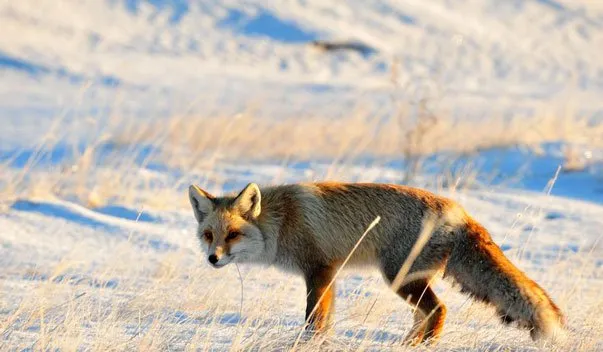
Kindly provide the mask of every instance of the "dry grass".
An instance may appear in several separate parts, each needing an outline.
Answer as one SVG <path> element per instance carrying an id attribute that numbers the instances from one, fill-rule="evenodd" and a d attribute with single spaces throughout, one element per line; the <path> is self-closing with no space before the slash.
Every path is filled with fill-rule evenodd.
<path id="1" fill-rule="evenodd" d="M 8 267 L 4 270 L 2 308 L 9 313 L 0 319 L 1 349 L 118 351 L 142 350 L 147 351 L 170 350 L 196 351 L 217 348 L 221 350 L 287 350 L 292 349 L 303 323 L 304 286 L 300 278 L 265 269 L 244 267 L 244 299 L 240 307 L 238 279 L 234 265 L 217 271 L 199 263 L 194 253 L 185 249 L 167 253 L 142 252 L 129 241 L 116 244 L 109 255 L 92 254 L 83 260 L 81 253 L 90 250 L 84 247 L 72 248 L 73 254 L 26 272 L 22 267 Z M 334 331 L 324 337 L 308 341 L 303 339 L 296 349 L 300 351 L 328 350 L 339 351 L 358 351 L 393 348 L 401 351 L 400 340 L 412 325 L 412 312 L 373 272 L 353 273 L 347 272 L 338 282 L 339 293 Z M 601 280 L 600 273 L 589 259 L 594 255 L 586 250 L 569 259 L 557 260 L 541 272 L 531 271 L 530 275 L 545 287 L 569 315 L 570 339 L 567 345 L 545 348 L 552 351 L 592 351 L 602 347 L 597 334 L 603 327 L 603 301 L 600 295 L 600 285 L 588 284 L 592 280 Z M 504 351 L 521 349 L 532 350 L 533 345 L 526 331 L 500 325 L 493 309 L 467 299 L 446 284 L 437 284 L 437 290 L 450 309 L 442 341 L 433 348 L 417 350 L 447 351 L 452 350 Z M 31 281 L 21 281 L 24 276 L 33 277 Z M 16 292 L 10 285 L 21 284 Z"/>
<path id="2" fill-rule="evenodd" d="M 226 162 L 282 161 L 282 166 L 301 160 L 325 159 L 332 164 L 323 174 L 301 176 L 307 178 L 346 177 L 345 165 L 352 165 L 366 155 L 379 160 L 405 159 L 411 167 L 400 179 L 409 182 L 421 169 L 422 156 L 447 150 L 452 157 L 491 148 L 519 145 L 537 148 L 542 142 L 561 141 L 597 146 L 603 139 L 603 128 L 573 114 L 558 115 L 544 110 L 537 117 L 454 122 L 442 112 L 432 113 L 420 105 L 406 104 L 396 116 L 384 118 L 360 112 L 345 118 L 329 119 L 318 117 L 276 120 L 245 113 L 234 116 L 210 117 L 175 117 L 142 125 L 136 120 L 115 119 L 100 130 L 96 138 L 57 165 L 39 166 L 41 160 L 63 140 L 54 130 L 34 150 L 25 167 L 15 171 L 8 162 L 0 166 L 0 196 L 5 205 L 19 198 L 71 198 L 90 207 L 118 203 L 147 208 L 179 208 L 188 207 L 181 191 L 193 179 L 201 179 L 219 189 L 229 181 L 227 173 L 214 171 Z M 253 267 L 244 273 L 245 296 L 242 309 L 245 319 L 237 319 L 240 307 L 238 285 L 234 268 L 217 271 L 199 265 L 197 253 L 183 248 L 165 253 L 142 250 L 131 240 L 110 244 L 108 252 L 96 253 L 94 246 L 70 248 L 69 254 L 58 259 L 51 256 L 32 267 L 14 261 L 2 269 L 0 349 L 67 350 L 209 350 L 216 346 L 229 350 L 286 350 L 293 346 L 302 323 L 304 289 L 301 279 Z M 321 339 L 302 342 L 298 351 L 400 349 L 399 340 L 410 328 L 413 313 L 371 272 L 358 281 L 352 274 L 340 286 L 335 332 Z M 568 346 L 557 346 L 554 350 L 590 351 L 601 347 L 596 334 L 603 329 L 603 301 L 600 294 L 600 268 L 594 264 L 592 252 L 582 251 L 529 274 L 544 285 L 570 315 L 571 336 Z M 447 285 L 438 285 L 438 290 L 451 309 L 445 334 L 434 350 L 478 350 L 501 351 L 533 348 L 526 332 L 500 326 L 493 310 L 467 300 Z M 451 169 L 441 182 L 443 188 L 456 188 L 477 178 L 474 167 Z M 144 169 L 154 162 L 170 168 L 165 174 Z M 292 181 L 292 177 L 273 175 L 267 182 Z M 60 230 L 43 234 L 50 239 L 60 235 Z M 164 234 L 177 243 L 179 234 Z"/>
<path id="3" fill-rule="evenodd" d="M 392 96 L 392 102 L 381 111 L 359 109 L 345 117 L 301 116 L 294 118 L 267 117 L 250 111 L 227 116 L 174 116 L 142 123 L 140 119 L 113 115 L 106 118 L 83 118 L 75 124 L 61 116 L 56 119 L 45 137 L 27 151 L 31 155 L 20 170 L 12 169 L 10 160 L 0 164 L 0 204 L 4 207 L 15 199 L 31 197 L 46 198 L 55 196 L 74 199 L 91 207 L 97 207 L 113 202 L 139 206 L 184 205 L 179 196 L 180 189 L 193 177 L 219 188 L 228 181 L 221 178 L 212 171 L 223 163 L 245 163 L 268 162 L 285 166 L 301 161 L 321 161 L 331 165 L 325 172 L 311 177 L 324 179 L 345 178 L 346 167 L 366 164 L 368 159 L 373 167 L 394 160 L 404 162 L 406 168 L 400 171 L 399 183 L 413 184 L 420 173 L 426 156 L 442 153 L 446 157 L 437 163 L 451 166 L 432 183 L 442 188 L 472 187 L 479 173 L 469 161 L 459 168 L 457 160 L 491 148 L 526 147 L 538 153 L 543 143 L 563 141 L 567 171 L 585 169 L 592 160 L 584 157 L 583 146 L 600 149 L 603 145 L 603 124 L 593 122 L 592 116 L 584 116 L 571 104 L 555 109 L 544 104 L 533 116 L 518 115 L 514 117 L 490 116 L 480 119 L 455 119 L 443 108 L 432 107 L 426 99 L 411 101 Z M 182 176 L 178 178 L 163 178 L 142 169 L 150 165 L 166 167 Z M 68 151 L 58 164 L 44 162 L 58 150 Z M 76 137 L 80 130 L 89 130 L 85 145 Z M 280 182 L 277 177 L 268 181 Z"/>
<path id="4" fill-rule="evenodd" d="M 247 159 L 258 160 L 309 160 L 313 159 L 344 160 L 364 155 L 377 157 L 398 159 L 415 155 L 426 155 L 442 152 L 469 153 L 498 147 L 525 146 L 536 148 L 544 142 L 562 141 L 601 147 L 603 138 L 603 125 L 594 123 L 587 117 L 583 118 L 575 115 L 560 115 L 544 109 L 535 116 L 530 117 L 520 116 L 509 119 L 490 117 L 478 120 L 455 121 L 447 115 L 438 115 L 426 109 L 408 104 L 399 108 L 398 116 L 379 117 L 360 111 L 343 118 L 328 118 L 317 116 L 304 116 L 281 119 L 261 117 L 245 113 L 229 116 L 206 117 L 186 116 L 157 121 L 142 126 L 137 122 L 131 126 L 122 122 L 112 141 L 123 144 L 154 143 L 161 141 L 161 145 L 171 154 L 174 149 L 205 157 L 217 154 L 222 158 L 233 160 Z M 174 155 L 168 154 L 166 160 Z M 195 159 L 188 154 L 188 159 Z"/>

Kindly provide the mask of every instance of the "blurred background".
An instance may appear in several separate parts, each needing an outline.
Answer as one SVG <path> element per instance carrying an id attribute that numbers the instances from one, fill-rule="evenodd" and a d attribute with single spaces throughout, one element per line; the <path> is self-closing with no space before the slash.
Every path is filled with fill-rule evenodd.
<path id="1" fill-rule="evenodd" d="M 215 160 L 244 158 L 297 161 L 369 158 L 401 161 L 405 173 L 417 173 L 419 165 L 412 158 L 441 152 L 466 153 L 501 147 L 529 147 L 540 154 L 556 155 L 568 168 L 584 170 L 592 161 L 601 159 L 602 127 L 603 69 L 599 54 L 603 43 L 603 5 L 596 1 L 537 0 L 505 1 L 473 0 L 455 2 L 445 1 L 187 1 L 181 0 L 73 1 L 63 0 L 50 2 L 29 1 L 5 2 L 1 5 L 0 70 L 2 82 L 0 94 L 0 147 L 6 150 L 27 150 L 54 130 L 53 139 L 85 149 L 94 139 L 96 148 L 113 141 L 128 144 L 152 144 L 153 150 L 185 147 L 197 155 L 212 154 Z M 563 142 L 543 151 L 544 143 Z M 519 169 L 518 160 L 504 168 Z M 401 175 L 402 180 L 409 182 L 415 175 Z M 554 170 L 544 171 L 549 178 Z"/>
<path id="2" fill-rule="evenodd" d="M 542 0 L 390 1 L 223 1 L 143 0 L 63 1 L 5 1 L 0 9 L 0 71 L 2 83 L 0 94 L 0 149 L 27 151 L 51 132 L 62 148 L 74 143 L 81 154 L 93 139 L 97 148 L 110 143 L 130 144 L 182 155 L 183 147 L 198 156 L 211 154 L 214 160 L 241 158 L 285 162 L 317 160 L 400 162 L 404 172 L 415 174 L 420 166 L 412 159 L 447 152 L 446 159 L 494 148 L 527 147 L 539 155 L 554 156 L 569 169 L 585 169 L 601 158 L 602 112 L 603 69 L 599 54 L 603 45 L 603 4 L 597 1 Z M 510 178 L 526 157 L 524 153 L 513 162 L 506 159 L 502 176 Z M 555 173 L 554 164 L 541 175 L 547 179 Z M 409 182 L 415 175 L 401 175 L 401 180 Z M 168 161 L 184 163 L 185 155 Z M 176 167 L 190 167 L 193 160 Z"/>

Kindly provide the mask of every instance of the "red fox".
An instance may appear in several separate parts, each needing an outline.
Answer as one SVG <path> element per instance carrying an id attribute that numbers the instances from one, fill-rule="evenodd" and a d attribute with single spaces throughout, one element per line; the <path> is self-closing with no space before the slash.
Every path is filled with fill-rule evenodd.
<path id="1" fill-rule="evenodd" d="M 474 220 L 455 202 L 420 189 L 396 185 L 365 183 L 320 183 L 294 184 L 260 188 L 251 182 L 237 195 L 215 197 L 194 185 L 189 186 L 189 196 L 198 225 L 197 235 L 213 267 L 219 268 L 233 262 L 271 265 L 303 276 L 307 287 L 306 328 L 316 333 L 328 328 L 334 305 L 334 275 L 344 260 L 356 265 L 371 265 L 380 269 L 385 278 L 391 285 L 421 233 L 425 216 L 432 213 L 439 219 L 431 235 L 410 267 L 408 274 L 425 273 L 398 288 L 396 293 L 415 307 L 414 326 L 404 340 L 410 344 L 436 341 L 441 333 L 447 309 L 430 287 L 431 279 L 439 270 L 459 284 L 462 290 L 477 299 L 494 305 L 503 323 L 517 322 L 520 326 L 528 328 L 534 340 L 562 336 L 566 318 L 544 290 L 510 262 L 491 238 L 486 229 Z M 360 236 L 378 215 L 382 220 L 359 242 Z M 353 248 L 357 249 L 347 258 Z"/>

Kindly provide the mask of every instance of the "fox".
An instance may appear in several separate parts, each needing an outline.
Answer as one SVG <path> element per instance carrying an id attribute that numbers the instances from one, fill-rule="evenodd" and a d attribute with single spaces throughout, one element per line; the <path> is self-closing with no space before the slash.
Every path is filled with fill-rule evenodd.
<path id="1" fill-rule="evenodd" d="M 502 322 L 506 324 L 516 323 L 519 327 L 528 329 L 533 341 L 549 341 L 564 336 L 566 317 L 545 291 L 509 260 L 484 227 L 470 216 L 457 202 L 422 189 L 395 184 L 314 182 L 259 187 L 256 183 L 250 183 L 240 192 L 217 197 L 193 184 L 189 186 L 189 198 L 197 223 L 197 236 L 211 266 L 221 268 L 231 263 L 249 263 L 276 267 L 284 272 L 302 276 L 306 287 L 305 330 L 317 334 L 325 332 L 332 324 L 335 294 L 334 277 L 344 261 L 349 260 L 350 266 L 373 267 L 378 269 L 387 283 L 391 285 L 409 256 L 424 227 L 424 219 L 430 214 L 437 220 L 419 254 L 415 256 L 401 285 L 393 288 L 398 295 L 412 306 L 414 313 L 413 325 L 403 341 L 408 345 L 431 344 L 437 342 L 442 332 L 447 309 L 431 288 L 438 272 L 449 278 L 465 293 L 475 299 L 494 306 Z M 359 241 L 367 228 L 378 216 L 381 220 Z"/>

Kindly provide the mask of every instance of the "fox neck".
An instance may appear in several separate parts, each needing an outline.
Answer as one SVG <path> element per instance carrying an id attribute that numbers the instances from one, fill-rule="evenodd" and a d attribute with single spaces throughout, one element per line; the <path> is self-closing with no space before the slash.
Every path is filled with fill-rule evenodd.
<path id="1" fill-rule="evenodd" d="M 274 221 L 270 221 L 267 219 L 272 219 L 269 214 L 264 214 L 265 216 L 261 216 L 258 220 L 257 225 L 259 229 L 263 236 L 264 246 L 264 251 L 258 260 L 259 264 L 274 265 L 277 257 L 278 245 L 278 237 L 280 229 L 280 224 Z"/>

